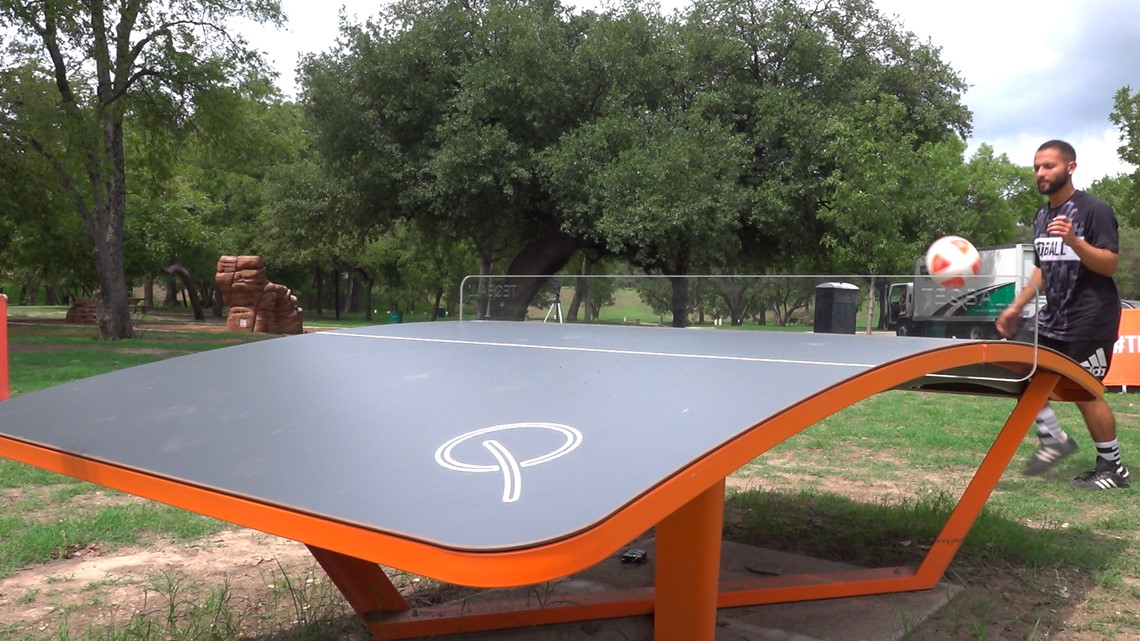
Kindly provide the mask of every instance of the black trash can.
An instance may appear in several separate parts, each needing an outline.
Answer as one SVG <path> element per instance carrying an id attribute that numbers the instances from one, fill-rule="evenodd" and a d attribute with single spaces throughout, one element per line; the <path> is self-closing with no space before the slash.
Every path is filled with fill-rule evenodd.
<path id="1" fill-rule="evenodd" d="M 854 334 L 856 329 L 857 301 L 858 287 L 849 283 L 824 283 L 816 287 L 814 317 L 814 333 Z"/>

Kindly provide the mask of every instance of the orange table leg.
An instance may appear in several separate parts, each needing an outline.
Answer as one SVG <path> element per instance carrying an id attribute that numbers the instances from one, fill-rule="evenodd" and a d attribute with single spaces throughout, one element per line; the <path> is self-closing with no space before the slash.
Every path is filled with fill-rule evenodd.
<path id="1" fill-rule="evenodd" d="M 1039 372 L 1031 380 L 975 474 L 927 555 L 919 567 L 916 578 L 922 584 L 932 588 L 941 579 L 961 544 L 976 520 L 1033 422 L 1036 414 L 1045 404 L 1061 377 L 1055 373 Z"/>
<path id="2" fill-rule="evenodd" d="M 725 483 L 723 478 L 687 504 L 660 522 L 656 529 L 656 566 L 654 619 L 655 641 L 713 641 L 715 636 L 725 493 Z"/>
<path id="3" fill-rule="evenodd" d="M 365 625 L 370 628 L 378 621 L 383 613 L 407 611 L 410 607 L 378 564 L 310 545 L 306 545 L 310 551 L 329 577 L 341 592 Z"/>
<path id="4" fill-rule="evenodd" d="M 766 604 L 933 589 L 942 578 L 1031 425 L 1034 417 L 1049 397 L 1060 378 L 1057 374 L 1040 372 L 1030 382 L 988 451 L 928 553 L 917 567 L 891 567 L 738 581 L 726 584 L 720 598 L 720 607 Z"/>
<path id="5" fill-rule="evenodd" d="M 4 294 L 0 294 L 0 401 L 6 400 L 10 394 L 9 372 L 8 349 L 7 314 L 7 298 Z"/>

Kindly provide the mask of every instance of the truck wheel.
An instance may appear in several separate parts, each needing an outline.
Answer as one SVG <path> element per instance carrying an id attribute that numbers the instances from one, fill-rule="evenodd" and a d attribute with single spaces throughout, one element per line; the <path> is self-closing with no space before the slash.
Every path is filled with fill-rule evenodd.
<path id="1" fill-rule="evenodd" d="M 989 338 L 988 333 L 985 329 L 979 326 L 975 326 L 970 328 L 969 334 L 969 338 L 975 340 L 980 340 L 984 339 Z"/>
<path id="2" fill-rule="evenodd" d="M 909 324 L 905 323 L 900 323 L 896 330 L 896 336 L 908 336 L 911 334 L 911 330 Z"/>

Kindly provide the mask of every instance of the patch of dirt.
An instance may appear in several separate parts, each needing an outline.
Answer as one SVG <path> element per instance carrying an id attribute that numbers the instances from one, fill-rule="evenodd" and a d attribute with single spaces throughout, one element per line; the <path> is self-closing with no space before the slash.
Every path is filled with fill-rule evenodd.
<path id="1" fill-rule="evenodd" d="M 1136 603 L 1123 603 L 1106 597 L 1106 593 L 1096 585 L 1092 576 L 1072 569 L 1035 571 L 1031 569 L 996 563 L 989 567 L 977 569 L 970 577 L 957 574 L 952 566 L 946 580 L 963 585 L 967 588 L 908 636 L 906 641 L 974 641 L 978 639 L 1046 639 L 1054 641 L 1140 641 L 1140 631 L 1127 632 L 1115 624 L 1106 629 L 1104 623 L 1120 616 L 1122 611 L 1134 611 Z"/>
<path id="2" fill-rule="evenodd" d="M 263 609 L 273 588 L 286 575 L 303 582 L 323 575 L 304 545 L 246 529 L 224 531 L 210 538 L 186 544 L 162 541 L 143 547 L 131 547 L 105 554 L 96 544 L 73 552 L 70 558 L 25 569 L 0 581 L 0 628 L 18 639 L 23 633 L 46 639 L 64 624 L 74 633 L 115 624 L 121 626 L 137 613 L 162 614 L 174 592 L 181 599 L 197 594 L 200 598 L 224 585 L 228 587 L 234 610 L 253 613 Z"/>
<path id="3" fill-rule="evenodd" d="M 970 481 L 971 473 L 945 470 L 932 471 L 919 469 L 911 470 L 903 481 L 899 481 L 878 477 L 866 480 L 854 480 L 835 475 L 807 476 L 780 468 L 795 468 L 799 463 L 793 455 L 767 452 L 764 456 L 764 476 L 752 475 L 747 467 L 725 481 L 730 489 L 746 491 L 751 490 L 786 490 L 790 488 L 810 488 L 823 492 L 843 495 L 857 502 L 873 503 L 898 500 L 902 497 L 913 497 L 916 491 L 960 493 Z M 887 453 L 875 451 L 858 454 L 868 459 L 886 463 L 899 463 L 900 459 L 891 458 Z"/>

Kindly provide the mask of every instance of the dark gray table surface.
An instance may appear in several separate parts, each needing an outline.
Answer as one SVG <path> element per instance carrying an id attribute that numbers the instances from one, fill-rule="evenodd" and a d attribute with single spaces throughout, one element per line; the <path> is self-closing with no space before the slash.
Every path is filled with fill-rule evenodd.
<path id="1" fill-rule="evenodd" d="M 167 478 L 443 546 L 469 550 L 510 549 L 563 538 L 601 520 L 701 456 L 793 404 L 880 364 L 960 343 L 948 340 L 824 334 L 489 322 L 433 322 L 330 331 L 255 342 L 116 371 L 0 402 L 0 435 Z"/>

